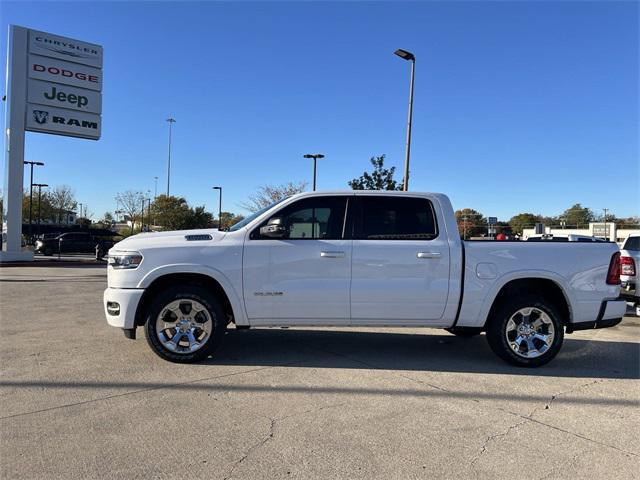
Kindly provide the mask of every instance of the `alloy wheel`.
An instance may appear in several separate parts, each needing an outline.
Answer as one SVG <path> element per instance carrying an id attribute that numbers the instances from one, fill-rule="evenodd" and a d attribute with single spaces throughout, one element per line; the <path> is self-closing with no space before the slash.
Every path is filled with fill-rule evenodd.
<path id="1" fill-rule="evenodd" d="M 175 300 L 163 307 L 156 320 L 155 327 L 158 338 L 164 348 L 172 352 L 180 354 L 189 354 L 197 351 L 204 346 L 212 333 L 213 323 L 211 314 L 203 304 L 193 299 L 186 298 Z"/>

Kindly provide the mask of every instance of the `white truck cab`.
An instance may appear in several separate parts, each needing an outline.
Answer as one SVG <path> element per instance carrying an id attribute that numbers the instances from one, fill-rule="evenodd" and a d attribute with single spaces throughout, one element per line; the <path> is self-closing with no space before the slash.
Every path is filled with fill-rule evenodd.
<path id="1" fill-rule="evenodd" d="M 367 191 L 341 192 L 314 192 L 295 195 L 253 214 L 223 233 L 213 229 L 140 234 L 118 243 L 109 251 L 108 286 L 103 297 L 108 324 L 121 328 L 129 338 L 135 338 L 136 327 L 144 327 L 149 345 L 161 357 L 174 362 L 193 362 L 212 354 L 222 341 L 227 325 L 232 322 L 239 328 L 267 326 L 401 326 L 443 328 L 456 335 L 468 336 L 486 332 L 490 347 L 504 360 L 520 366 L 539 366 L 551 360 L 561 348 L 565 331 L 613 326 L 620 322 L 626 306 L 620 297 L 620 266 L 617 245 L 605 242 L 574 243 L 462 242 L 451 204 L 446 195 L 434 193 Z"/>

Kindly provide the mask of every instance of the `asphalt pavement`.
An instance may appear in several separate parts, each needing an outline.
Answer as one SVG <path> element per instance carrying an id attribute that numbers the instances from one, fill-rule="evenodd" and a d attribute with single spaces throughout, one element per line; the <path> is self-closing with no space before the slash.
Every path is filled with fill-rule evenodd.
<path id="1" fill-rule="evenodd" d="M 152 354 L 140 329 L 137 341 L 127 340 L 120 331 L 108 326 L 102 312 L 102 292 L 106 285 L 106 267 L 63 265 L 0 268 L 1 379 L 0 384 L 0 477 L 8 479 L 89 479 L 100 478 L 217 479 L 330 478 L 361 479 L 476 478 L 481 479 L 640 478 L 640 319 L 629 315 L 615 328 L 567 334 L 564 349 L 552 363 L 539 369 L 521 369 L 504 364 L 489 349 L 484 336 L 461 340 L 441 330 L 411 329 L 317 328 L 230 330 L 218 355 L 198 365 L 174 365 Z"/>

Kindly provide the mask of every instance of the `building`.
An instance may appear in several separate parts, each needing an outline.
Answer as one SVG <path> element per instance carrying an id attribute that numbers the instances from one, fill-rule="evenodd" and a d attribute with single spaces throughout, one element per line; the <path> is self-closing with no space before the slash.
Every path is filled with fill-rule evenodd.
<path id="1" fill-rule="evenodd" d="M 625 241 L 628 236 L 632 234 L 640 234 L 640 225 L 635 228 L 628 228 L 626 225 L 619 229 L 617 224 L 611 223 L 594 222 L 589 224 L 589 227 L 584 229 L 559 228 L 553 227 L 544 227 L 544 233 L 561 236 L 564 235 L 578 235 L 591 236 L 605 239 L 621 244 Z M 530 236 L 536 233 L 535 228 L 523 229 L 523 239 L 526 239 Z"/>

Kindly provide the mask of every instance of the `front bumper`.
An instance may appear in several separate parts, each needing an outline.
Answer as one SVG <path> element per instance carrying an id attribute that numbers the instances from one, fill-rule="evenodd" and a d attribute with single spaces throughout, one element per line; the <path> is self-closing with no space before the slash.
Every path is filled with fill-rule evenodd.
<path id="1" fill-rule="evenodd" d="M 624 298 L 618 298 L 616 299 L 606 300 L 602 302 L 598 315 L 596 320 L 569 324 L 566 327 L 566 332 L 571 333 L 578 330 L 583 330 L 612 327 L 618 325 L 621 321 L 626 312 L 627 305 Z"/>
<path id="2" fill-rule="evenodd" d="M 103 300 L 103 304 L 106 318 L 109 325 L 124 329 L 134 329 L 136 312 L 139 303 L 144 291 L 143 289 L 128 289 L 108 288 L 104 291 Z"/>

